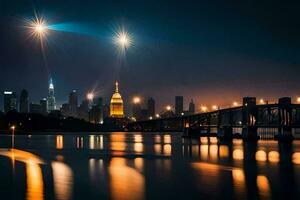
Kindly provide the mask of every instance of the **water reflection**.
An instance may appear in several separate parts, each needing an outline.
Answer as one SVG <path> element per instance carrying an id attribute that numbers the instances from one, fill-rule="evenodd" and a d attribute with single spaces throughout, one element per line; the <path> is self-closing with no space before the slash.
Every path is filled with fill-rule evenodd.
<path id="1" fill-rule="evenodd" d="M 258 175 L 257 178 L 257 185 L 260 199 L 271 199 L 271 194 L 270 185 L 267 177 L 262 175 Z"/>
<path id="2" fill-rule="evenodd" d="M 27 188 L 26 199 L 29 200 L 42 200 L 44 197 L 44 188 L 42 171 L 38 163 L 30 162 L 26 164 L 26 170 L 27 184 Z"/>
<path id="3" fill-rule="evenodd" d="M 111 144 L 111 149 L 113 152 L 113 154 L 118 155 L 123 155 L 124 152 L 126 147 L 125 138 L 125 134 L 123 133 L 118 133 L 116 134 L 112 134 L 111 137 L 111 141 L 110 146 Z"/>
<path id="4" fill-rule="evenodd" d="M 13 162 L 18 161 L 24 163 L 25 163 L 26 173 L 26 181 L 27 185 L 26 192 L 26 199 L 29 200 L 40 200 L 44 198 L 44 187 L 42 171 L 40 167 L 40 164 L 44 164 L 44 163 L 41 158 L 29 152 L 27 152 L 22 150 L 14 149 L 1 149 L 0 151 L 0 155 L 5 156 L 11 159 Z"/>
<path id="5" fill-rule="evenodd" d="M 144 179 L 143 175 L 134 169 L 127 166 L 125 158 L 112 158 L 111 162 L 110 163 L 109 171 L 111 188 L 111 195 L 112 199 L 117 199 L 115 200 L 124 199 L 143 199 L 144 195 L 145 180 Z"/>
<path id="6" fill-rule="evenodd" d="M 243 170 L 241 169 L 234 169 L 233 168 L 232 173 L 233 186 L 236 199 L 243 199 L 245 198 L 246 186 L 245 175 Z"/>
<path id="7" fill-rule="evenodd" d="M 54 160 L 51 164 L 53 173 L 54 189 L 55 193 L 55 198 L 59 200 L 67 200 L 72 198 L 73 178 L 73 173 L 70 167 L 65 164 L 66 163 L 55 161 Z"/>
<path id="8" fill-rule="evenodd" d="M 90 135 L 70 135 L 38 136 L 34 135 L 30 138 L 16 135 L 16 146 L 35 153 L 14 149 L 0 149 L 0 165 L 4 166 L 0 174 L 3 182 L 11 187 L 16 187 L 28 199 L 121 199 L 203 199 L 267 199 L 287 197 L 291 199 L 297 199 L 300 195 L 299 183 L 300 177 L 300 143 L 296 141 L 292 144 L 285 144 L 274 142 L 244 142 L 240 140 L 234 140 L 230 142 L 218 141 L 215 137 L 211 138 L 207 137 L 190 139 L 183 138 L 179 135 L 174 134 L 144 133 L 104 133 L 98 134 L 94 133 Z M 5 170 L 13 168 L 16 173 L 9 176 L 6 175 Z M 10 178 L 15 175 L 17 182 L 11 183 L 5 180 Z M 10 164 L 10 160 L 14 161 L 15 165 Z M 55 149 L 65 149 L 65 151 L 59 151 Z M 179 193 L 173 191 L 189 191 Z"/>
<path id="9" fill-rule="evenodd" d="M 57 135 L 56 138 L 56 148 L 59 149 L 63 149 L 63 136 L 61 135 Z"/>

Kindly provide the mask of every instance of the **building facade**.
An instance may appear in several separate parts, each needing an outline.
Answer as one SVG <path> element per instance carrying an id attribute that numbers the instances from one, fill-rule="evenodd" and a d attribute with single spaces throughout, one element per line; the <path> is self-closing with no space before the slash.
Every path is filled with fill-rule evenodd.
<path id="1" fill-rule="evenodd" d="M 48 99 L 47 97 L 48 110 L 47 108 L 48 112 L 50 112 L 56 110 L 56 103 L 54 93 L 54 85 L 52 79 L 50 79 L 48 91 Z"/>
<path id="2" fill-rule="evenodd" d="M 195 105 L 193 101 L 193 99 L 191 99 L 191 102 L 189 104 L 189 114 L 194 114 L 195 112 Z"/>
<path id="3" fill-rule="evenodd" d="M 155 116 L 155 100 L 154 99 L 150 97 L 148 100 L 147 105 L 148 113 L 149 117 L 148 115 L 149 119 L 150 117 L 154 118 Z"/>
<path id="4" fill-rule="evenodd" d="M 77 117 L 78 113 L 78 96 L 76 90 L 73 90 L 69 95 L 69 116 L 76 117 Z"/>
<path id="5" fill-rule="evenodd" d="M 13 110 L 17 111 L 17 98 L 15 93 L 11 91 L 4 91 L 4 112 L 6 113 Z"/>
<path id="6" fill-rule="evenodd" d="M 118 83 L 117 81 L 115 84 L 115 92 L 112 96 L 110 103 L 110 117 L 115 118 L 123 118 L 124 116 L 124 112 L 123 101 L 121 96 L 119 92 Z"/>
<path id="7" fill-rule="evenodd" d="M 175 99 L 175 115 L 181 115 L 182 112 L 183 114 L 183 96 L 176 96 Z"/>
<path id="8" fill-rule="evenodd" d="M 28 113 L 29 111 L 29 96 L 27 90 L 23 89 L 21 92 L 20 96 L 19 111 L 22 113 Z"/>

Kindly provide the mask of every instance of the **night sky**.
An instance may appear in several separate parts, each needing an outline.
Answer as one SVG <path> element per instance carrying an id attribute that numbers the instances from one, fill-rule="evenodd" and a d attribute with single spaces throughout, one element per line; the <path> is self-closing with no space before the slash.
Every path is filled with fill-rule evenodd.
<path id="1" fill-rule="evenodd" d="M 82 96 L 92 89 L 108 101 L 112 94 L 115 80 L 120 81 L 120 91 L 129 109 L 128 103 L 133 95 L 140 95 L 146 98 L 150 96 L 154 97 L 159 107 L 174 102 L 174 95 L 184 95 L 186 107 L 193 97 L 198 107 L 202 104 L 229 104 L 235 100 L 240 100 L 242 96 L 254 96 L 267 99 L 276 99 L 281 96 L 295 97 L 300 94 L 299 66 L 300 62 L 300 3 L 279 1 L 180 1 L 136 1 L 64 0 L 38 1 L 16 0 L 0 0 L 0 67 L 1 71 L 0 86 L 1 95 L 4 90 L 15 90 L 18 94 L 23 87 L 29 91 L 31 101 L 37 102 L 42 98 L 47 96 L 48 76 L 53 77 L 57 101 L 60 104 L 67 101 L 67 94 L 75 88 Z M 50 25 L 67 28 L 61 31 L 50 30 L 47 36 L 47 44 L 45 48 L 45 59 L 43 59 L 39 43 L 33 38 L 28 38 L 28 31 L 22 27 L 24 18 L 34 18 L 34 10 L 49 21 Z M 127 49 L 126 56 L 120 57 L 111 39 L 118 27 L 124 27 L 132 36 L 134 45 Z"/>

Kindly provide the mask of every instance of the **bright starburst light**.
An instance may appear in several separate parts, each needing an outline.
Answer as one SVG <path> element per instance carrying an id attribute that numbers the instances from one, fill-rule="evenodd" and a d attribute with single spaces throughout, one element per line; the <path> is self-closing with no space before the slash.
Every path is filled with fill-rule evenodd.
<path id="1" fill-rule="evenodd" d="M 114 38 L 114 42 L 120 50 L 124 51 L 129 47 L 132 45 L 133 41 L 131 36 L 127 31 L 123 30 L 120 31 L 116 33 L 115 34 Z"/>
<path id="2" fill-rule="evenodd" d="M 28 19 L 24 22 L 26 22 L 26 28 L 29 29 L 29 36 L 32 37 L 36 38 L 42 41 L 42 39 L 43 41 L 49 32 L 47 31 L 49 30 L 48 27 L 46 20 L 42 17 L 34 16 L 36 17 L 32 19 Z"/>

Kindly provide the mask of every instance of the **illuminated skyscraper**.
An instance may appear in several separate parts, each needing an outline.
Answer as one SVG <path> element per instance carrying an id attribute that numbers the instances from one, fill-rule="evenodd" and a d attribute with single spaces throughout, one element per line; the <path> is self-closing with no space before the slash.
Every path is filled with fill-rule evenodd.
<path id="1" fill-rule="evenodd" d="M 15 110 L 16 112 L 17 108 L 17 101 L 16 94 L 14 92 L 10 91 L 4 91 L 4 112 L 7 113 L 8 111 Z"/>
<path id="2" fill-rule="evenodd" d="M 69 106 L 70 116 L 75 117 L 77 117 L 78 105 L 78 96 L 76 90 L 73 90 L 69 95 Z"/>
<path id="3" fill-rule="evenodd" d="M 115 92 L 112 96 L 110 104 L 110 117 L 117 118 L 122 118 L 124 117 L 123 106 L 123 101 L 121 96 L 119 92 L 118 86 L 118 82 L 116 82 L 115 85 Z"/>
<path id="4" fill-rule="evenodd" d="M 49 84 L 49 92 L 47 100 L 48 104 L 48 112 L 55 110 L 56 110 L 56 106 L 54 92 L 54 85 L 51 77 Z"/>

